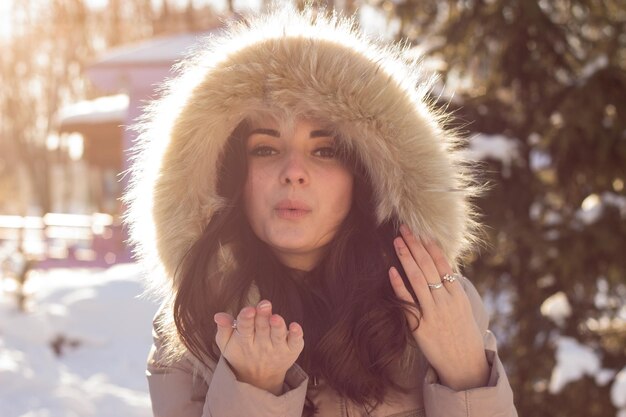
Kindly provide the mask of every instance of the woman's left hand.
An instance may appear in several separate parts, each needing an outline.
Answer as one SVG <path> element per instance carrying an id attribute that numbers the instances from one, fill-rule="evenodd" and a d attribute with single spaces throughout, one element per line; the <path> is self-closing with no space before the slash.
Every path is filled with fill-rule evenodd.
<path id="1" fill-rule="evenodd" d="M 416 306 L 405 313 L 414 337 L 424 355 L 437 372 L 441 383 L 457 391 L 486 386 L 489 376 L 489 365 L 486 358 L 482 334 L 474 318 L 470 302 L 459 280 L 452 282 L 444 282 L 440 288 L 430 288 L 427 284 L 440 284 L 444 275 L 453 273 L 440 248 L 432 241 L 424 241 L 410 232 L 407 226 L 403 225 L 400 229 L 402 235 L 393 240 L 396 251 L 421 308 L 421 313 Z M 393 266 L 389 272 L 391 284 L 396 295 L 401 299 L 415 304 L 398 271 Z M 415 317 L 419 317 L 419 325 Z"/>

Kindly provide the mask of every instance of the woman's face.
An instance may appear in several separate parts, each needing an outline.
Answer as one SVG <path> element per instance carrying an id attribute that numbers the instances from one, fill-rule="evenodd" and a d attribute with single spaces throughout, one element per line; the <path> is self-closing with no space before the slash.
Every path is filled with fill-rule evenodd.
<path id="1" fill-rule="evenodd" d="M 252 229 L 259 238 L 270 246 L 281 262 L 289 267 L 302 270 L 311 270 L 321 258 L 325 247 L 332 239 L 350 209 L 352 201 L 353 176 L 349 169 L 338 159 L 335 149 L 335 139 L 321 124 L 307 120 L 297 120 L 291 132 L 283 129 L 273 119 L 254 123 L 246 143 L 248 173 L 244 189 L 244 197 L 246 214 Z"/>

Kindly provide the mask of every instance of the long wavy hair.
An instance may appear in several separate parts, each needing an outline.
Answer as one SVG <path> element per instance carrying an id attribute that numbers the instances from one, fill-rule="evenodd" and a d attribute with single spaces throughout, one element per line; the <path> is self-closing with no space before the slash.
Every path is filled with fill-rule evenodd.
<path id="1" fill-rule="evenodd" d="M 406 352 L 407 344 L 414 346 L 404 313 L 407 305 L 396 297 L 388 280 L 388 270 L 393 264 L 408 283 L 406 276 L 393 247 L 393 239 L 398 235 L 397 222 L 393 219 L 377 226 L 373 190 L 366 170 L 352 151 L 339 140 L 337 152 L 342 161 L 354 174 L 353 199 L 351 209 L 328 246 L 323 259 L 309 272 L 298 272 L 283 265 L 264 242 L 257 237 L 250 227 L 244 211 L 243 190 L 247 175 L 245 144 L 250 124 L 244 121 L 234 131 L 222 156 L 217 193 L 228 202 L 225 208 L 215 213 L 181 262 L 177 271 L 180 284 L 174 296 L 173 315 L 180 339 L 189 351 L 207 366 L 211 366 L 209 360 L 216 362 L 220 354 L 215 341 L 217 327 L 213 320 L 214 313 L 231 310 L 235 315 L 246 305 L 251 285 L 256 284 L 260 296 L 273 302 L 273 312 L 282 315 L 286 322 L 298 322 L 304 330 L 305 346 L 297 362 L 310 376 L 323 378 L 338 393 L 363 406 L 374 408 L 383 401 L 387 390 L 391 388 L 404 392 L 409 390 L 393 379 L 393 366 Z M 223 247 L 231 248 L 234 267 L 227 271 L 210 270 Z M 315 414 L 312 402 L 307 399 L 304 413 Z"/>

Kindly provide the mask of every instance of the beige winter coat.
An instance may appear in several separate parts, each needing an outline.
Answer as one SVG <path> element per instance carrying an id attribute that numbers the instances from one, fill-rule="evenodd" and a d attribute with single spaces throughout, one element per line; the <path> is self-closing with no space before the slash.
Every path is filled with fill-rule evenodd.
<path id="1" fill-rule="evenodd" d="M 193 376 L 194 360 L 188 357 L 179 361 L 174 365 L 164 365 L 160 363 L 163 352 L 157 312 L 153 334 L 154 344 L 149 355 L 147 372 L 154 415 L 158 417 L 279 417 L 301 417 L 306 396 L 311 399 L 318 409 L 317 416 L 326 417 L 372 416 L 381 417 L 516 417 L 511 388 L 496 350 L 496 341 L 492 333 L 487 329 L 489 319 L 478 294 L 469 280 L 463 279 L 463 285 L 471 302 L 475 319 L 483 332 L 487 358 L 491 366 L 491 373 L 486 387 L 457 392 L 439 384 L 435 372 L 418 352 L 414 361 L 407 367 L 398 368 L 397 380 L 413 387 L 409 394 L 394 392 L 389 394 L 384 403 L 368 414 L 365 409 L 341 397 L 322 380 L 310 380 L 305 372 L 295 363 L 288 371 L 283 387 L 283 394 L 278 396 L 238 380 L 227 363 L 222 357 L 213 369 L 205 369 L 203 375 Z M 261 300 L 249 300 L 253 303 Z"/>
<path id="2" fill-rule="evenodd" d="M 440 119 L 423 100 L 428 85 L 413 62 L 405 60 L 401 47 L 377 45 L 363 37 L 350 21 L 284 9 L 232 27 L 200 45 L 189 60 L 179 67 L 178 75 L 166 85 L 161 98 L 152 104 L 139 126 L 138 152 L 133 166 L 131 186 L 125 197 L 131 241 L 148 270 L 147 275 L 151 289 L 168 303 L 179 284 L 172 278 L 178 263 L 223 201 L 216 193 L 219 158 L 232 131 L 243 118 L 261 108 L 296 109 L 337 126 L 369 172 L 376 199 L 376 217 L 380 223 L 393 217 L 421 235 L 438 240 L 452 267 L 475 244 L 477 225 L 469 200 L 477 190 L 472 186 L 471 173 L 457 151 L 458 139 L 441 128 Z M 177 339 L 169 308 L 162 308 L 155 320 L 154 345 L 148 361 L 148 378 L 155 417 L 301 416 L 306 395 L 319 407 L 321 417 L 360 416 L 365 412 L 334 393 L 323 380 L 311 381 L 297 364 L 287 374 L 282 395 L 278 396 L 238 381 L 223 358 L 212 368 L 204 367 L 186 351 Z M 435 372 L 417 351 L 407 353 L 416 360 L 398 367 L 398 380 L 413 384 L 414 389 L 409 396 L 392 392 L 370 416 L 484 417 L 516 417 L 511 389 L 497 354 L 494 336 L 488 331 L 488 317 L 477 292 L 468 280 L 462 281 L 472 303 L 475 319 L 484 333 L 486 353 L 492 368 L 488 386 L 457 393 L 439 384 Z M 230 266 L 229 248 L 224 247 L 222 253 L 211 262 L 216 273 Z M 251 304 L 259 299 L 251 292 Z"/>

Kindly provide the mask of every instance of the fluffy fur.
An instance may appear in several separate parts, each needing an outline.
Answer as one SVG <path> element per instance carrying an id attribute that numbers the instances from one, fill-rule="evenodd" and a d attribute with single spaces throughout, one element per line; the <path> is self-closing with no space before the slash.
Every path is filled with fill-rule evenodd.
<path id="1" fill-rule="evenodd" d="M 337 127 L 368 169 L 376 197 L 376 215 L 379 222 L 392 218 L 406 223 L 417 233 L 438 240 L 452 266 L 457 266 L 460 258 L 477 241 L 478 223 L 469 200 L 480 191 L 458 151 L 460 140 L 442 127 L 442 115 L 432 111 L 425 97 L 430 83 L 420 72 L 416 62 L 403 59 L 403 47 L 379 45 L 364 37 L 351 19 L 324 16 L 310 9 L 300 12 L 286 8 L 246 21 L 233 23 L 221 34 L 204 40 L 176 70 L 176 76 L 165 84 L 160 99 L 150 104 L 136 127 L 139 134 L 132 167 L 130 186 L 123 199 L 128 207 L 126 218 L 136 256 L 147 264 L 150 288 L 167 299 L 177 284 L 172 278 L 180 261 L 214 213 L 224 202 L 215 192 L 220 157 L 232 131 L 245 116 L 266 108 L 320 118 Z M 218 263 L 229 262 L 226 252 Z"/>

